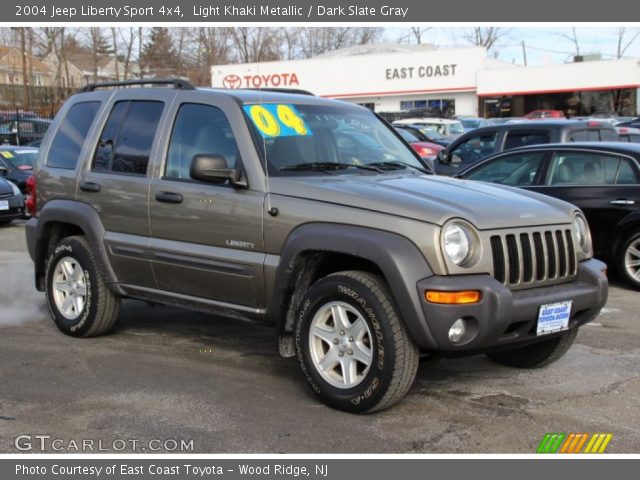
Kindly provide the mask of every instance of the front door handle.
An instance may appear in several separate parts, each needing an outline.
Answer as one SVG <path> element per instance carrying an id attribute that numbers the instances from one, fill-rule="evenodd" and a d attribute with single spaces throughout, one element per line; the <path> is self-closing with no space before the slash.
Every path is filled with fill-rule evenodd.
<path id="1" fill-rule="evenodd" d="M 101 188 L 100 184 L 93 182 L 88 181 L 84 181 L 80 183 L 79 187 L 82 191 L 91 192 L 99 192 Z"/>
<path id="2" fill-rule="evenodd" d="M 155 199 L 160 202 L 176 204 L 182 203 L 183 197 L 180 193 L 170 192 L 162 191 L 164 192 L 156 192 Z"/>
<path id="3" fill-rule="evenodd" d="M 613 200 L 609 201 L 609 204 L 614 205 L 634 205 L 635 203 L 635 201 L 634 200 L 622 199 L 615 199 L 617 200 Z"/>

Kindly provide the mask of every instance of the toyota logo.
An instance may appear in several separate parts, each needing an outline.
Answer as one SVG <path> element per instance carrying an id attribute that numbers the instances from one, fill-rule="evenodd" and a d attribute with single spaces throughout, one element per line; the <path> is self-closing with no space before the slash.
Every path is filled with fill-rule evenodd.
<path id="1" fill-rule="evenodd" d="M 241 77 L 237 75 L 233 74 L 229 74 L 223 78 L 223 85 L 225 88 L 232 89 L 236 89 L 240 87 L 241 85 Z"/>

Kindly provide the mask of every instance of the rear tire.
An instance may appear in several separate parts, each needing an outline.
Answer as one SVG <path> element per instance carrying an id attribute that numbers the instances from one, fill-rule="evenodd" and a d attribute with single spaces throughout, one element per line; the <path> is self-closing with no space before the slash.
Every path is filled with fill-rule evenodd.
<path id="1" fill-rule="evenodd" d="M 106 283 L 94 251 L 83 236 L 71 236 L 59 241 L 47 263 L 45 278 L 45 292 L 49 310 L 58 328 L 65 334 L 76 337 L 93 337 L 102 335 L 111 330 L 118 318 L 120 301 L 119 297 L 111 291 Z"/>
<path id="2" fill-rule="evenodd" d="M 346 271 L 333 274 L 319 280 L 312 286 L 303 298 L 298 309 L 295 336 L 296 353 L 301 371 L 309 385 L 325 404 L 337 409 L 357 413 L 380 411 L 398 402 L 404 397 L 414 381 L 419 361 L 418 349 L 400 320 L 385 282 L 380 278 L 369 273 L 357 271 Z"/>
<path id="3" fill-rule="evenodd" d="M 627 283 L 635 289 L 640 291 L 640 232 L 634 232 L 624 242 L 616 258 L 616 263 L 617 269 Z"/>
<path id="4" fill-rule="evenodd" d="M 550 364 L 561 358 L 568 350 L 573 343 L 577 334 L 578 328 L 574 328 L 560 334 L 556 337 L 519 348 L 487 354 L 488 358 L 499 364 L 519 368 L 540 368 Z"/>

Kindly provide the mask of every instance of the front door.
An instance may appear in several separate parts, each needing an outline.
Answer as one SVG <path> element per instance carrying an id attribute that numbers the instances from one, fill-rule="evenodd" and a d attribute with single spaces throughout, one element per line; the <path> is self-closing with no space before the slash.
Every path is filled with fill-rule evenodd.
<path id="1" fill-rule="evenodd" d="M 234 132 L 223 109 L 210 96 L 205 100 L 195 92 L 190 102 L 188 93 L 172 108 L 175 116 L 163 165 L 153 181 L 150 192 L 151 262 L 158 288 L 162 290 L 232 305 L 253 308 L 264 306 L 264 294 L 262 282 L 262 271 L 264 263 L 263 228 L 263 216 L 264 192 L 245 188 L 236 188 L 228 183 L 204 183 L 192 179 L 189 172 L 192 160 L 197 154 L 219 155 L 225 158 L 229 168 L 242 169 L 242 160 Z"/>

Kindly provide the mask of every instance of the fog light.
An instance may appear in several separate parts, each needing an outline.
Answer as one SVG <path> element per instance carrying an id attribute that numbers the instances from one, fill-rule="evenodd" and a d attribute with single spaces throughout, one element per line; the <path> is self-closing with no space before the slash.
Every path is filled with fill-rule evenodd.
<path id="1" fill-rule="evenodd" d="M 459 343 L 465 336 L 466 332 L 466 322 L 461 317 L 454 322 L 449 331 L 448 336 L 450 341 L 455 344 Z"/>

